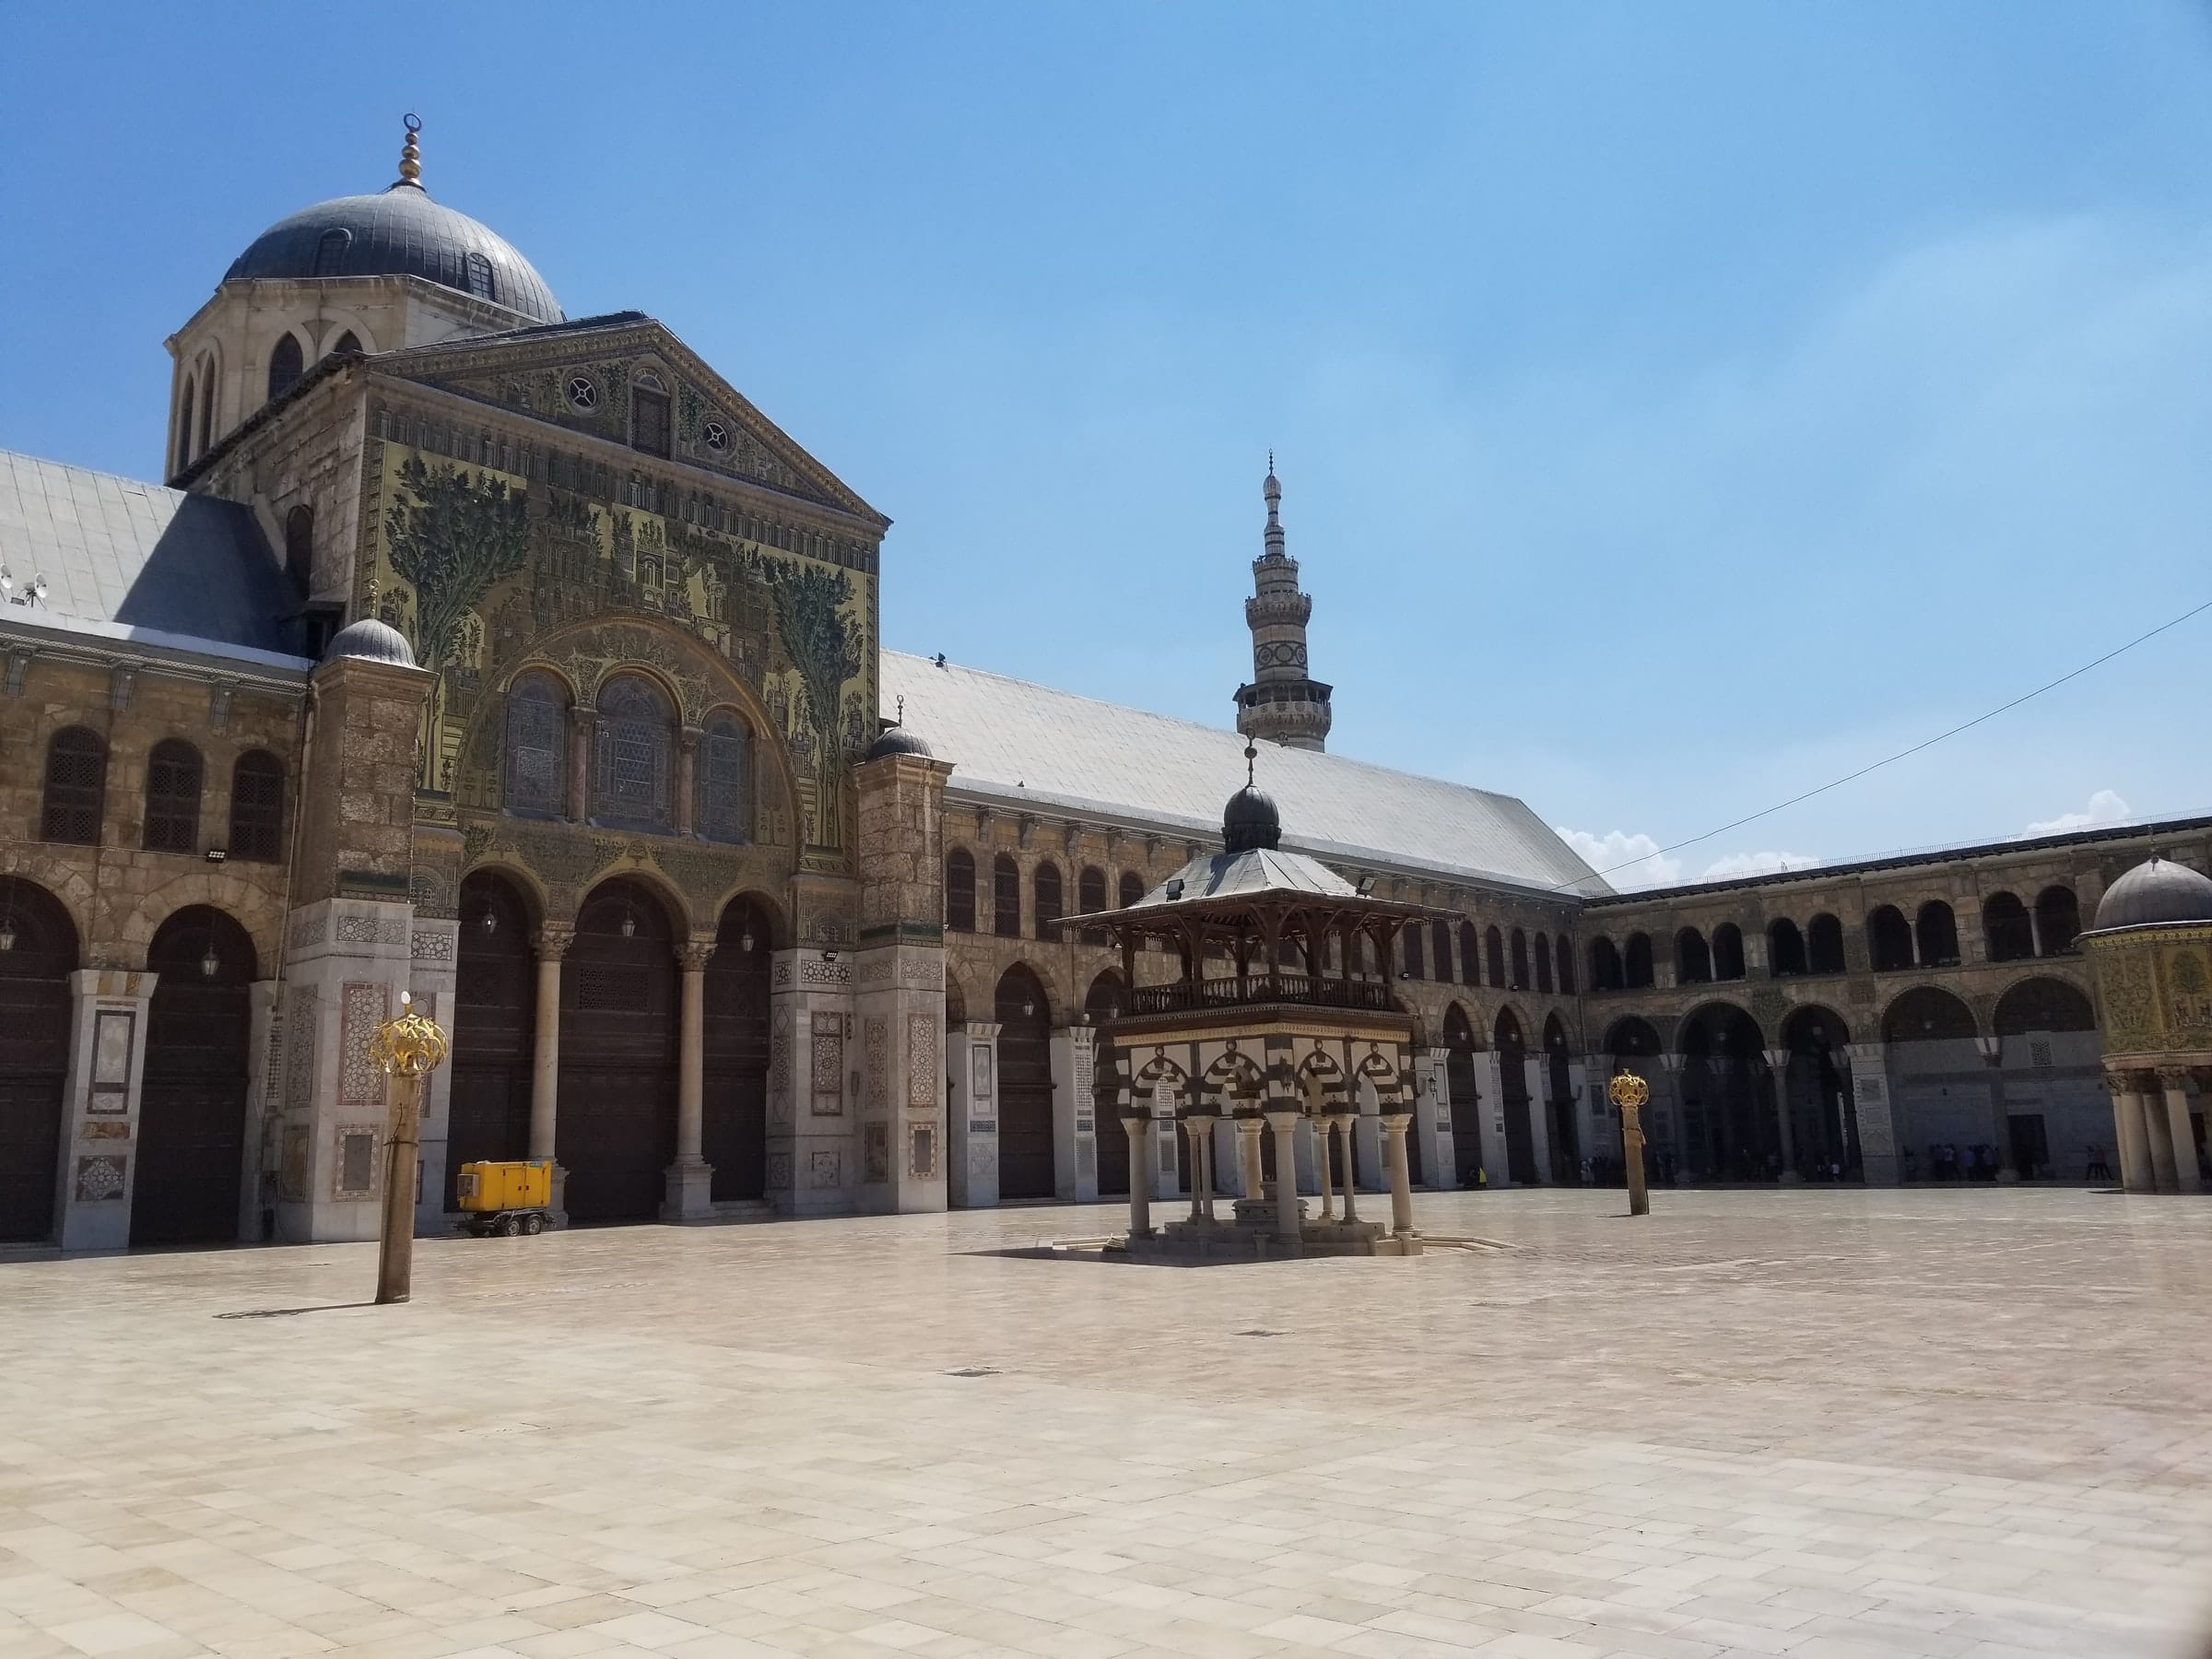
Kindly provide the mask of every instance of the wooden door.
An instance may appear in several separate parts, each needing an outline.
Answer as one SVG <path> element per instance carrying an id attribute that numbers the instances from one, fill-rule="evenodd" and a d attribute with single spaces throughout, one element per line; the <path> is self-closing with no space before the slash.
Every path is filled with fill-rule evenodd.
<path id="1" fill-rule="evenodd" d="M 470 876 L 462 888 L 447 1145 L 442 1206 L 449 1213 L 458 1207 L 454 1184 L 465 1162 L 518 1160 L 528 1155 L 536 972 L 528 911 L 512 885 L 495 875 Z"/>
<path id="2" fill-rule="evenodd" d="M 564 962 L 556 1157 L 567 1173 L 565 1208 L 577 1225 L 656 1219 L 665 1191 L 665 1171 L 675 1156 L 677 1041 L 679 1034 L 677 969 L 668 918 L 654 895 L 637 882 L 617 879 L 594 891 L 579 913 L 575 940 Z"/>
<path id="3" fill-rule="evenodd" d="M 770 1055 L 770 971 L 773 943 L 767 913 L 742 899 L 726 908 L 718 931 L 717 948 L 705 971 L 702 1151 L 712 1171 L 711 1195 L 717 1201 L 760 1199 L 766 1193 L 767 1096 Z"/>
<path id="4" fill-rule="evenodd" d="M 13 934 L 12 948 L 0 952 L 0 1241 L 37 1241 L 50 1238 L 53 1227 L 70 1034 L 71 1000 L 67 976 L 76 966 L 76 934 L 65 911 L 50 894 L 26 881 L 0 876 L 0 925 Z"/>
<path id="5" fill-rule="evenodd" d="M 148 948 L 148 968 L 159 976 L 150 1005 L 133 1190 L 130 1241 L 134 1245 L 235 1241 L 239 1237 L 251 1040 L 251 984 L 257 971 L 251 941 L 234 920 L 207 907 L 190 907 L 166 921 Z"/>
<path id="6" fill-rule="evenodd" d="M 999 1194 L 1002 1201 L 1045 1198 L 1056 1196 L 1048 1011 L 1041 984 L 1026 969 L 1015 968 L 1001 978 L 994 1009 L 1001 1027 L 998 1046 Z"/>

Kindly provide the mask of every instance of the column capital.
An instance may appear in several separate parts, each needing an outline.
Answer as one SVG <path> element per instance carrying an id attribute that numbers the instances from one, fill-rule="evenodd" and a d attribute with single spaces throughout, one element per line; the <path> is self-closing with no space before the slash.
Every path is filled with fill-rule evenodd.
<path id="1" fill-rule="evenodd" d="M 687 972 L 703 971 L 718 948 L 718 940 L 711 936 L 704 937 L 695 936 L 684 941 L 677 947 L 676 954 L 681 969 Z"/>
<path id="2" fill-rule="evenodd" d="M 2162 1089 L 2168 1093 L 2185 1093 L 2193 1074 L 2194 1067 L 2177 1065 L 2160 1065 L 2155 1070 Z"/>
<path id="3" fill-rule="evenodd" d="M 686 755 L 695 752 L 703 735 L 701 727 L 686 725 L 678 728 L 677 738 L 679 752 Z"/>
<path id="4" fill-rule="evenodd" d="M 1380 1124 L 1383 1133 L 1394 1137 L 1402 1137 L 1411 1127 L 1411 1116 L 1408 1112 L 1385 1111 L 1380 1114 Z"/>
<path id="5" fill-rule="evenodd" d="M 1263 1114 L 1268 1125 L 1280 1132 L 1288 1132 L 1294 1129 L 1305 1115 L 1301 1111 L 1292 1110 L 1269 1110 Z"/>
<path id="6" fill-rule="evenodd" d="M 535 953 L 540 962 L 560 960 L 573 944 L 575 936 L 573 927 L 547 924 L 539 929 L 532 941 Z"/>
<path id="7" fill-rule="evenodd" d="M 2137 1093 L 2143 1090 L 2146 1074 L 2137 1068 L 2122 1065 L 2108 1065 L 2105 1072 L 2107 1088 L 2115 1093 Z"/>

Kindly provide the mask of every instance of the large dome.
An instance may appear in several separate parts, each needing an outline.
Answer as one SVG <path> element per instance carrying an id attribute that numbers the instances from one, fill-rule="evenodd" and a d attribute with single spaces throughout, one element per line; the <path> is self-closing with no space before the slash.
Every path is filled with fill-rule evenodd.
<path id="1" fill-rule="evenodd" d="M 565 321 L 565 315 L 549 288 L 527 259 L 503 239 L 473 218 L 431 200 L 418 184 L 405 180 L 378 194 L 339 197 L 318 204 L 281 220 L 263 232 L 231 265 L 225 279 L 410 275 L 498 304 L 542 324 Z"/>

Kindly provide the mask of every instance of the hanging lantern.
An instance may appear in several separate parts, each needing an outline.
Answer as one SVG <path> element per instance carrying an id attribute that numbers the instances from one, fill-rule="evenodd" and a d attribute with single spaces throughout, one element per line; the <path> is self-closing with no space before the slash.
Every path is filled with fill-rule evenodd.
<path id="1" fill-rule="evenodd" d="M 620 924 L 621 936 L 628 939 L 635 936 L 637 924 L 634 914 L 627 911 Z"/>
<path id="2" fill-rule="evenodd" d="M 756 942 L 754 934 L 748 925 L 742 934 L 739 943 L 741 951 L 747 954 L 754 950 Z"/>
<path id="3" fill-rule="evenodd" d="M 495 909 L 488 904 L 483 913 L 480 924 L 483 931 L 487 935 L 495 935 L 498 929 L 498 916 Z"/>
<path id="4" fill-rule="evenodd" d="M 0 954 L 13 950 L 17 940 L 17 935 L 11 917 L 0 920 Z"/>
<path id="5" fill-rule="evenodd" d="M 1025 997 L 1023 1007 L 1023 1014 L 1025 1018 L 1033 1018 L 1035 1013 L 1035 1006 L 1033 998 Z"/>
<path id="6" fill-rule="evenodd" d="M 214 978 L 219 971 L 221 965 L 219 958 L 211 940 L 199 964 L 204 978 L 210 979 Z"/>

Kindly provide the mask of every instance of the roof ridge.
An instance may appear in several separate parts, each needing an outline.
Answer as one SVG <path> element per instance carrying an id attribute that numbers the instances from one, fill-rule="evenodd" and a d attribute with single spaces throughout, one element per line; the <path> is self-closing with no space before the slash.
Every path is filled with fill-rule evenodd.
<path id="1" fill-rule="evenodd" d="M 944 667 L 1083 703 L 1140 716 L 1244 743 L 1244 735 L 1227 726 L 1216 726 L 1181 715 L 1166 713 L 987 669 L 948 661 Z M 1394 767 L 1346 754 L 1295 749 L 1278 744 L 1271 747 L 1278 753 L 1316 754 L 1322 760 L 1404 779 L 1411 779 L 1498 801 L 1526 806 L 1518 795 Z M 935 657 L 900 651 L 885 646 L 882 651 L 924 668 L 935 666 Z"/>
<path id="2" fill-rule="evenodd" d="M 190 493 L 164 484 L 103 469 L 59 460 L 25 451 L 20 451 L 0 446 L 0 458 L 26 461 L 94 477 L 105 478 L 180 499 L 185 499 Z M 221 505 L 231 506 L 237 504 L 223 500 Z"/>

